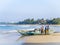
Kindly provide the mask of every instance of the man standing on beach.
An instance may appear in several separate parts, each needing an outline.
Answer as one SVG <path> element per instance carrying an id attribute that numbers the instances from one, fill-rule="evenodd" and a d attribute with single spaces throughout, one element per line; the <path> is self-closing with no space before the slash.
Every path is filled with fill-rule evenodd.
<path id="1" fill-rule="evenodd" d="M 48 24 L 45 28 L 45 34 L 49 34 L 49 26 Z"/>
<path id="2" fill-rule="evenodd" d="M 44 26 L 42 26 L 41 29 L 41 34 L 43 34 L 44 30 Z"/>

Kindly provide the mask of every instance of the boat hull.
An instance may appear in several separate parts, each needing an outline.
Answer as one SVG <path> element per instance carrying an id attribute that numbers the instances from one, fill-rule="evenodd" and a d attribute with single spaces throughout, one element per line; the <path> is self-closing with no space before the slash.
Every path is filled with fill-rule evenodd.
<path id="1" fill-rule="evenodd" d="M 36 32 L 32 31 L 25 31 L 19 30 L 21 31 L 17 31 L 22 35 L 42 35 L 43 34 L 44 36 L 45 32 L 45 30 L 42 34 L 41 31 L 34 31 Z M 53 34 L 55 32 L 52 30 L 48 30 L 50 31 L 46 34 Z"/>

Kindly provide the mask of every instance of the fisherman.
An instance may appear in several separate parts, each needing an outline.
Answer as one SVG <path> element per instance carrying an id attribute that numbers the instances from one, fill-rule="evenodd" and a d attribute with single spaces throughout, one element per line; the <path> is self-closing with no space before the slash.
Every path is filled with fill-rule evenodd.
<path id="1" fill-rule="evenodd" d="M 44 30 L 44 26 L 42 26 L 40 30 L 41 30 L 41 34 L 43 34 Z"/>
<path id="2" fill-rule="evenodd" d="M 48 24 L 45 28 L 45 35 L 48 34 L 49 34 L 49 26 Z"/>

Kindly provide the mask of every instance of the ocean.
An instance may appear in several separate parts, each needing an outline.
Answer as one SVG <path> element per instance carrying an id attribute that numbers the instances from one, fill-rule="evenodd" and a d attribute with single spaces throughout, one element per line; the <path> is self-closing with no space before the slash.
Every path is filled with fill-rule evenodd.
<path id="1" fill-rule="evenodd" d="M 20 39 L 18 39 L 22 36 L 16 31 L 19 30 L 33 30 L 37 28 L 39 28 L 43 25 L 0 25 L 0 45 L 21 45 L 25 42 L 26 38 Z M 50 26 L 50 30 L 54 30 L 54 32 L 60 32 L 60 25 L 50 25 L 49 28 Z M 45 25 L 44 26 L 45 28 Z"/>
<path id="2" fill-rule="evenodd" d="M 37 28 L 40 28 L 42 25 L 0 25 L 0 32 L 5 32 L 3 31 L 8 32 L 16 32 L 18 30 L 33 30 Z M 60 32 L 60 25 L 51 25 L 49 26 L 50 30 L 54 30 L 56 32 Z M 42 26 L 46 27 L 45 26 L 45 25 Z"/>

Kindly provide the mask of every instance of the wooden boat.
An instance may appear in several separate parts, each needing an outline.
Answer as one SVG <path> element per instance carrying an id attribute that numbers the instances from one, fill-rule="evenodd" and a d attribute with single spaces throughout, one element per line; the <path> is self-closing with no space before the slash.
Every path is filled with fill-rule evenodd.
<path id="1" fill-rule="evenodd" d="M 18 30 L 18 34 L 19 33 L 22 35 L 26 35 L 24 36 L 29 35 L 41 35 L 41 31 L 37 30 L 36 31 L 32 30 L 27 31 L 23 30 Z M 52 30 L 48 30 L 50 31 L 46 34 L 51 34 L 55 32 Z M 45 30 L 42 34 L 44 35 L 45 34 Z"/>
<path id="2" fill-rule="evenodd" d="M 34 35 L 34 32 L 30 31 L 26 31 L 22 30 L 19 31 L 18 29 L 18 32 L 22 35 Z"/>

